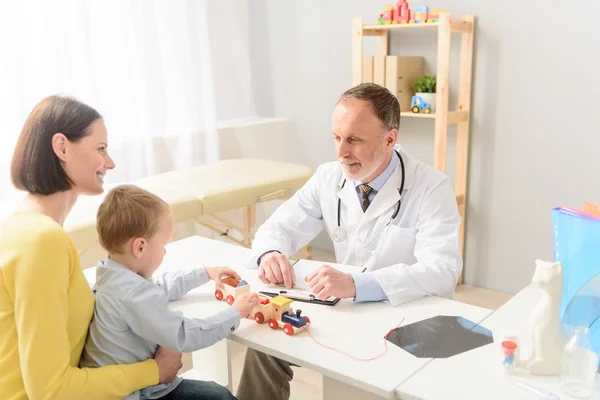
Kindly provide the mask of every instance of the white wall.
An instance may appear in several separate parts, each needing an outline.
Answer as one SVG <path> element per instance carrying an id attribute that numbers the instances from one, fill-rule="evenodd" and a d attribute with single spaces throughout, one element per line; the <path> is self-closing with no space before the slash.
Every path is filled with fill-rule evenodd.
<path id="1" fill-rule="evenodd" d="M 269 159 L 277 161 L 284 161 L 288 160 L 293 149 L 290 145 L 293 141 L 289 120 L 278 118 L 268 118 L 248 117 L 225 123 L 220 124 L 218 131 L 219 135 L 220 159 L 249 158 Z M 214 232 L 195 223 L 189 221 L 178 223 L 173 234 L 173 242 L 196 234 L 205 237 L 221 240 L 232 243 L 226 238 L 221 238 Z M 284 201 L 276 200 L 256 205 L 256 226 L 260 226 Z M 107 256 L 100 246 L 96 245 L 81 256 L 81 262 L 84 268 L 96 265 L 97 261 L 103 259 Z M 219 213 L 218 215 L 239 226 L 243 226 L 243 220 L 242 209 Z M 0 203 L 0 220 L 17 206 L 14 202 Z M 168 154 L 158 154 L 157 162 L 161 162 Z M 232 232 L 233 237 L 241 240 L 242 238 Z M 164 146 L 168 147 L 169 143 L 165 141 Z"/>
<path id="2" fill-rule="evenodd" d="M 249 8 L 248 0 L 221 0 L 207 2 L 207 18 L 212 65 L 212 72 L 214 79 L 216 109 L 218 121 L 227 121 L 245 117 L 255 114 L 251 81 L 249 27 Z"/>
<path id="3" fill-rule="evenodd" d="M 600 183 L 597 177 L 600 170 L 600 113 L 596 111 L 600 89 L 599 67 L 600 59 L 600 3 L 589 1 L 524 1 L 519 4 L 476 0 L 458 0 L 428 5 L 433 8 L 445 8 L 456 16 L 472 12 L 476 17 L 475 54 L 465 267 L 466 282 L 501 291 L 516 292 L 531 280 L 535 258 L 552 259 L 551 208 L 557 205 L 579 206 L 584 200 L 600 202 Z M 298 144 L 293 159 L 314 166 L 334 159 L 333 144 L 329 136 L 331 112 L 337 97 L 351 85 L 351 17 L 362 16 L 372 24 L 386 2 L 347 0 L 284 2 L 273 0 L 254 0 L 249 11 L 252 81 L 257 110 L 263 115 L 289 118 Z M 415 155 L 428 162 L 432 161 L 433 123 L 429 121 L 404 119 L 401 123 L 400 142 Z M 391 35 L 391 55 L 426 55 L 428 67 L 435 66 L 435 33 L 422 31 Z M 453 50 L 452 83 L 457 84 L 458 45 Z M 374 42 L 365 40 L 365 53 L 375 54 Z M 331 244 L 321 236 L 315 246 L 327 247 Z M 452 151 L 454 130 L 450 130 Z"/>

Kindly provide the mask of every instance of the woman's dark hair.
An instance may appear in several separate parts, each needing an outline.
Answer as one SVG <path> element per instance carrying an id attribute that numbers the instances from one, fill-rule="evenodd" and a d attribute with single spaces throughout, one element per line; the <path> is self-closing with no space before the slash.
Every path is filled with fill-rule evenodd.
<path id="1" fill-rule="evenodd" d="M 88 128 L 93 122 L 102 117 L 96 110 L 70 97 L 56 96 L 50 96 L 39 102 L 34 108 L 28 117 L 18 139 L 13 155 L 11 165 L 11 179 L 16 188 L 33 194 L 48 195 L 71 189 L 72 182 L 64 170 L 52 147 L 52 138 L 57 133 L 63 133 L 70 142 L 76 142 L 90 134 Z"/>

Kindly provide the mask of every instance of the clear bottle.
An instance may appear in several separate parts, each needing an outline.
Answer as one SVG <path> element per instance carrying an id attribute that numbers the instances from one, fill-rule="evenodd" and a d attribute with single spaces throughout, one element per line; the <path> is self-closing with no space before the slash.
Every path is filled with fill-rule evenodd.
<path id="1" fill-rule="evenodd" d="M 595 388 L 595 381 L 597 373 L 599 360 L 598 355 L 593 349 L 588 337 L 588 327 L 576 327 L 573 335 L 564 348 L 563 359 L 563 366 L 561 378 L 561 390 L 566 394 L 573 397 L 582 398 L 587 398 L 591 396 Z"/>

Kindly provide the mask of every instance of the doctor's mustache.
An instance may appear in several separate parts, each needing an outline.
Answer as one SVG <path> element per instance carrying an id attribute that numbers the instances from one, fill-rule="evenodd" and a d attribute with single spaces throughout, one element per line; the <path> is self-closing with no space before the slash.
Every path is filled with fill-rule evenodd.
<path id="1" fill-rule="evenodd" d="M 349 165 L 358 163 L 360 162 L 356 159 L 348 158 L 341 158 L 343 159 L 339 159 L 339 162 L 344 165 Z"/>

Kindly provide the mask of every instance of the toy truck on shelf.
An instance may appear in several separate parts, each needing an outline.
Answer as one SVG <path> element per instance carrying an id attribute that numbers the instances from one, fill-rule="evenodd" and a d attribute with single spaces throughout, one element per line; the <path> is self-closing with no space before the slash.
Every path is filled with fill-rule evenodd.
<path id="1" fill-rule="evenodd" d="M 428 103 L 424 101 L 422 97 L 418 96 L 413 96 L 411 100 L 411 109 L 413 113 L 418 113 L 422 112 L 426 114 L 430 114 L 431 112 L 431 104 Z"/>
<path id="2" fill-rule="evenodd" d="M 307 328 L 311 325 L 309 317 L 301 315 L 303 311 L 299 310 L 294 311 L 291 306 L 294 300 L 281 296 L 276 296 L 272 298 L 265 296 L 259 294 L 259 301 L 246 318 L 253 319 L 258 323 L 263 324 L 266 320 L 270 328 L 275 330 L 281 328 L 286 334 L 290 336 Z M 228 304 L 232 305 L 236 297 L 244 293 L 250 292 L 250 285 L 245 281 L 239 281 L 232 277 L 228 277 L 221 280 L 224 285 L 224 291 L 217 289 L 215 291 L 215 298 L 220 301 L 225 298 Z"/>

